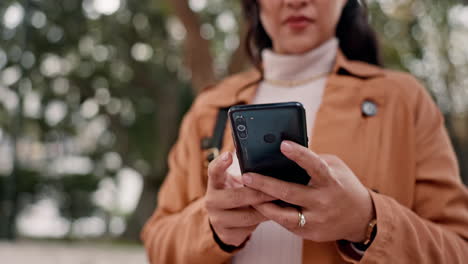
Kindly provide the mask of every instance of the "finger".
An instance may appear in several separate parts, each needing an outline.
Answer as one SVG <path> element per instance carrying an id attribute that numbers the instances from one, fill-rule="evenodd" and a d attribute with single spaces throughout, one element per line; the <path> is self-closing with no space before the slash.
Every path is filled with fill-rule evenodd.
<path id="1" fill-rule="evenodd" d="M 206 205 L 208 208 L 223 209 L 231 209 L 249 206 L 277 200 L 277 198 L 271 196 L 259 191 L 246 187 L 242 187 L 238 188 L 219 190 L 212 190 L 209 196 L 206 201 Z"/>
<path id="2" fill-rule="evenodd" d="M 225 181 L 226 173 L 227 168 L 231 165 L 232 161 L 232 157 L 231 153 L 227 152 L 225 152 L 217 158 L 211 162 L 210 163 L 208 169 L 208 187 L 212 189 L 223 189 Z"/>
<path id="3" fill-rule="evenodd" d="M 249 187 L 256 190 L 274 197 L 278 199 L 292 204 L 301 206 L 305 206 L 310 203 L 310 200 L 313 199 L 313 188 L 299 184 L 284 181 L 271 177 L 253 173 L 247 173 L 242 176 L 244 184 Z"/>
<path id="4" fill-rule="evenodd" d="M 298 226 L 299 221 L 299 217 L 298 210 L 292 207 L 282 207 L 272 203 L 264 203 L 264 204 L 253 206 L 259 212 L 268 219 L 272 220 L 277 223 L 289 230 L 294 231 Z"/>
<path id="5" fill-rule="evenodd" d="M 311 177 L 311 181 L 313 185 L 320 185 L 325 184 L 329 181 L 331 176 L 330 171 L 328 164 L 315 153 L 309 149 L 291 141 L 283 141 L 281 145 L 281 150 L 284 155 L 288 158 L 295 162 L 305 170 Z"/>
<path id="6" fill-rule="evenodd" d="M 222 210 L 210 217 L 210 220 L 212 224 L 217 226 L 221 226 L 225 228 L 230 228 L 249 227 L 257 225 L 267 220 L 260 212 L 251 207 L 244 208 L 235 209 L 227 210 Z"/>

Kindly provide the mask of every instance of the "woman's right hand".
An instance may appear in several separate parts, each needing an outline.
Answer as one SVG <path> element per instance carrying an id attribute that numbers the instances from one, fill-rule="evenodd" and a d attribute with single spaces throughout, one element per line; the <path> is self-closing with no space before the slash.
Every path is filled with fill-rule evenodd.
<path id="1" fill-rule="evenodd" d="M 244 243 L 259 224 L 267 219 L 251 206 L 277 200 L 277 199 L 263 193 L 247 187 L 229 188 L 227 182 L 230 176 L 226 171 L 232 162 L 232 154 L 228 152 L 221 155 L 210 163 L 208 170 L 208 182 L 207 191 L 205 197 L 205 205 L 211 226 L 218 237 L 224 244 L 237 247 Z"/>

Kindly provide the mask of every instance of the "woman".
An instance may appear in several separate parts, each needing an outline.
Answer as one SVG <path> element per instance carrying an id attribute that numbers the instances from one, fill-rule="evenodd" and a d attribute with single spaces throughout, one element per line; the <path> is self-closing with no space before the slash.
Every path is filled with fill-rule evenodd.
<path id="1" fill-rule="evenodd" d="M 179 139 L 169 158 L 170 171 L 160 191 L 157 210 L 145 227 L 142 234 L 150 261 L 154 263 L 350 263 L 465 263 L 468 259 L 468 192 L 460 180 L 455 156 L 445 130 L 442 116 L 422 86 L 410 75 L 381 69 L 375 36 L 367 21 L 365 9 L 355 0 L 244 0 L 243 4 L 250 27 L 247 47 L 257 69 L 231 77 L 200 95 L 183 121 Z M 306 108 L 311 145 L 308 149 L 286 141 L 280 146 L 283 154 L 303 167 L 312 177 L 309 187 L 285 182 L 261 175 L 240 175 L 235 157 L 231 154 L 234 148 L 229 129 L 225 131 L 221 156 L 211 162 L 208 169 L 204 165 L 206 152 L 202 151 L 201 140 L 212 136 L 219 109 L 242 103 L 268 103 L 281 101 L 300 101 Z M 270 202 L 279 199 L 298 205 L 302 210 L 278 206 Z"/>

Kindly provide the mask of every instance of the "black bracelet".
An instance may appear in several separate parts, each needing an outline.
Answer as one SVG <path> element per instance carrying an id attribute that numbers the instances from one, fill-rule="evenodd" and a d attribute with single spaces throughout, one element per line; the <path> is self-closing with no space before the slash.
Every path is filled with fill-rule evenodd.
<path id="1" fill-rule="evenodd" d="M 216 233 L 211 224 L 210 222 L 210 229 L 212 230 L 213 236 L 213 237 L 215 241 L 219 246 L 222 250 L 228 253 L 231 253 L 237 249 L 241 247 L 242 247 L 242 245 L 239 247 L 234 246 L 225 244 L 219 237 Z"/>
<path id="2" fill-rule="evenodd" d="M 352 242 L 351 243 L 355 248 L 361 251 L 366 251 L 371 245 L 375 238 L 377 234 L 377 225 L 375 225 L 372 231 L 370 239 L 370 242 L 366 244 L 362 243 L 358 243 Z"/>

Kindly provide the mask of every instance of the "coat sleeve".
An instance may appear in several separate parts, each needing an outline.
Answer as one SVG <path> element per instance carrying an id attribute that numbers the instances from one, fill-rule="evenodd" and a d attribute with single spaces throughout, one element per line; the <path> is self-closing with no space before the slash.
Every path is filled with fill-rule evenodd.
<path id="1" fill-rule="evenodd" d="M 444 125 L 443 118 L 439 110 L 425 90 L 418 84 L 419 90 L 416 105 L 415 125 L 416 163 L 416 178 L 414 198 L 414 204 L 411 209 L 404 206 L 392 198 L 382 194 L 371 192 L 377 216 L 377 236 L 360 261 L 345 256 L 345 260 L 355 263 L 454 263 L 467 263 L 468 259 L 468 194 L 467 189 L 461 182 L 456 158 Z"/>
<path id="2" fill-rule="evenodd" d="M 158 194 L 158 205 L 155 212 L 145 225 L 141 234 L 147 254 L 150 263 L 224 263 L 232 256 L 223 251 L 214 240 L 209 224 L 207 213 L 204 206 L 205 185 L 202 176 L 200 139 L 196 128 L 197 126 L 193 113 L 189 112 L 183 120 L 178 141 L 171 151 L 169 157 L 169 172 Z M 192 193 L 194 188 L 198 188 L 198 192 L 202 193 L 199 198 L 194 199 Z"/>

